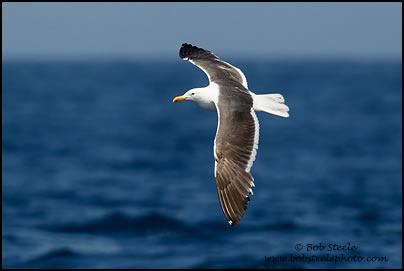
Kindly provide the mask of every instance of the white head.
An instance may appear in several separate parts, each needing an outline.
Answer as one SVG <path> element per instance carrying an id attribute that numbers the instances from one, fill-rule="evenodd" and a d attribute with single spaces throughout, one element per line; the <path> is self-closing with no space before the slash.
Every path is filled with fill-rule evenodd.
<path id="1" fill-rule="evenodd" d="M 196 103 L 203 108 L 211 110 L 216 110 L 213 100 L 212 93 L 206 88 L 195 88 L 188 91 L 181 96 L 175 97 L 172 102 L 176 102 L 184 100 L 188 100 Z"/>

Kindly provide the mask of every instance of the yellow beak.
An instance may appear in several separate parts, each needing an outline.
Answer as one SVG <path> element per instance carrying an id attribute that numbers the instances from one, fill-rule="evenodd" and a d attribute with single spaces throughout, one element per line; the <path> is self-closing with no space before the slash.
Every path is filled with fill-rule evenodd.
<path id="1" fill-rule="evenodd" d="M 174 98 L 173 101 L 173 102 L 177 102 L 187 99 L 183 96 L 178 96 Z"/>

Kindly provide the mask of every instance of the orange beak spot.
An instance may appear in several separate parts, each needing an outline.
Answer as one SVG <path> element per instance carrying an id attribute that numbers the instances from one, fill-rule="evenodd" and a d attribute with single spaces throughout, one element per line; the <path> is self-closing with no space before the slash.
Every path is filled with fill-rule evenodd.
<path id="1" fill-rule="evenodd" d="M 175 97 L 173 100 L 174 103 L 177 102 L 181 101 L 186 99 L 186 98 L 182 96 L 177 96 L 179 97 Z"/>

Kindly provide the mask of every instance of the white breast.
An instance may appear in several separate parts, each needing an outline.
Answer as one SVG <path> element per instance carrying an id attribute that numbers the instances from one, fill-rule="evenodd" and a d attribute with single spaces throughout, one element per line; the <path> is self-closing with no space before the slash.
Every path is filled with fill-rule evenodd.
<path id="1" fill-rule="evenodd" d="M 218 101 L 219 92 L 219 88 L 217 84 L 212 82 L 208 85 L 208 86 L 202 89 L 201 90 L 198 95 L 198 99 L 195 99 L 195 102 L 201 107 L 208 110 L 215 111 L 216 111 L 216 107 L 215 103 L 219 102 Z"/>
<path id="2" fill-rule="evenodd" d="M 198 105 L 201 107 L 208 110 L 215 111 L 216 111 L 216 107 L 214 102 L 212 101 L 208 102 L 204 101 L 200 101 L 199 100 Z"/>

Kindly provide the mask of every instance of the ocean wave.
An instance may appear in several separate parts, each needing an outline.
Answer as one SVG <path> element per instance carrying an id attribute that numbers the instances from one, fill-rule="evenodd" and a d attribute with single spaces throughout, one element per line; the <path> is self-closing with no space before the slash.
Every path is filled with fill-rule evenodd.
<path id="1" fill-rule="evenodd" d="M 66 261 L 68 261 L 76 257 L 80 257 L 80 254 L 76 252 L 69 248 L 58 248 L 46 252 L 39 255 L 25 262 L 18 265 L 18 268 L 59 268 L 65 266 Z"/>
<path id="2" fill-rule="evenodd" d="M 156 233 L 175 232 L 192 232 L 194 231 L 193 227 L 186 224 L 178 219 L 154 212 L 148 213 L 140 217 L 134 217 L 118 212 L 111 213 L 96 219 L 85 221 L 81 223 L 70 223 L 62 225 L 50 226 L 48 230 L 72 233 L 107 233 L 120 234 L 120 233 L 137 235 L 138 234 Z"/>
<path id="3" fill-rule="evenodd" d="M 234 228 L 229 226 L 226 221 L 214 221 L 210 220 L 191 223 L 185 221 L 178 218 L 173 217 L 157 212 L 150 212 L 138 217 L 134 217 L 121 212 L 113 212 L 95 219 L 89 219 L 79 223 L 75 222 L 57 225 L 49 225 L 45 227 L 46 230 L 59 232 L 74 233 L 99 234 L 99 233 L 112 234 L 138 235 L 168 233 L 182 235 L 187 235 L 193 238 L 208 238 L 212 241 L 219 239 L 227 235 L 235 232 L 244 233 L 265 231 L 284 232 L 292 232 L 300 229 L 298 224 L 291 220 L 285 220 L 277 222 L 240 225 Z"/>

